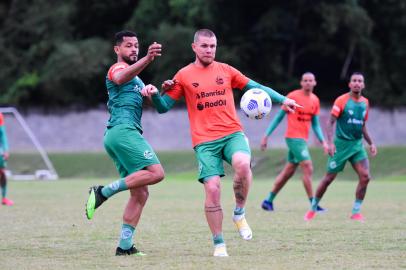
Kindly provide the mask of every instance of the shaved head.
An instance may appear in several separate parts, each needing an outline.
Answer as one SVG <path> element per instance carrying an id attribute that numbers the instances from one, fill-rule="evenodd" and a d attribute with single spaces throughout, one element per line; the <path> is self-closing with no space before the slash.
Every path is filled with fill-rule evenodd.
<path id="1" fill-rule="evenodd" d="M 201 29 L 197 31 L 196 32 L 194 36 L 194 42 L 197 42 L 200 37 L 206 37 L 210 38 L 212 37 L 216 37 L 214 33 L 214 32 L 210 31 L 212 30 L 206 29 Z"/>

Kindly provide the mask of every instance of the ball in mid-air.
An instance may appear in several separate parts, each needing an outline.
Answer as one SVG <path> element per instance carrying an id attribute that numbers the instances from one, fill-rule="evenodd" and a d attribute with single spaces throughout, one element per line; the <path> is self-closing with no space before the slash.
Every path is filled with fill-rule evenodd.
<path id="1" fill-rule="evenodd" d="M 257 88 L 252 88 L 244 93 L 242 97 L 240 102 L 240 106 L 245 115 L 251 119 L 262 119 L 270 113 L 272 106 L 272 102 L 270 97 L 264 90 Z"/>

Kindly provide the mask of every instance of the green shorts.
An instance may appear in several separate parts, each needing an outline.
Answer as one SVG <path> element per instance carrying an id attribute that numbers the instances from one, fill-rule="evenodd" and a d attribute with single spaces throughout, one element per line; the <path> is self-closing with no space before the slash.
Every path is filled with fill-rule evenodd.
<path id="1" fill-rule="evenodd" d="M 328 157 L 327 168 L 327 173 L 337 173 L 343 170 L 348 159 L 352 164 L 368 158 L 367 154 L 363 145 L 362 140 L 358 140 L 354 141 L 344 140 L 336 138 L 334 142 L 336 147 L 336 152 L 333 157 Z"/>
<path id="2" fill-rule="evenodd" d="M 114 162 L 120 177 L 125 177 L 130 174 L 138 171 L 148 166 L 155 164 L 161 164 L 152 148 L 140 133 L 138 129 L 133 126 L 125 124 L 120 124 L 107 129 L 104 136 L 104 145 L 107 152 Z"/>
<path id="3" fill-rule="evenodd" d="M 6 168 L 7 164 L 7 163 L 2 154 L 0 154 L 0 169 L 2 169 Z"/>
<path id="4" fill-rule="evenodd" d="M 304 139 L 298 138 L 285 138 L 286 143 L 289 149 L 287 157 L 287 161 L 294 164 L 297 164 L 305 160 L 311 160 L 311 158 L 306 141 Z"/>
<path id="5" fill-rule="evenodd" d="M 247 154 L 251 157 L 251 153 L 247 137 L 241 132 L 237 132 L 213 141 L 203 143 L 198 145 L 194 147 L 196 158 L 198 162 L 199 170 L 199 174 L 198 179 L 202 184 L 207 177 L 219 175 L 221 178 L 225 175 L 224 171 L 223 160 L 224 160 L 231 165 L 232 157 L 236 152 L 242 152 Z"/>

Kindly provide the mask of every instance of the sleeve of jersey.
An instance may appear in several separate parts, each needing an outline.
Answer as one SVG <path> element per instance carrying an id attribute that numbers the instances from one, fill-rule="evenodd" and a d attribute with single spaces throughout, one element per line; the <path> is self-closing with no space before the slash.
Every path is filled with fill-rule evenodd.
<path id="1" fill-rule="evenodd" d="M 319 115 L 320 113 L 320 102 L 318 98 L 316 96 L 315 98 L 315 108 L 314 115 Z"/>
<path id="2" fill-rule="evenodd" d="M 286 113 L 284 110 L 280 110 L 273 120 L 271 122 L 267 129 L 265 134 L 266 136 L 270 136 L 272 133 L 277 127 L 283 119 L 285 117 Z"/>
<path id="3" fill-rule="evenodd" d="M 231 66 L 228 66 L 231 77 L 231 87 L 233 88 L 242 89 L 246 86 L 250 79 L 244 75 L 238 70 Z"/>
<path id="4" fill-rule="evenodd" d="M 322 142 L 324 141 L 324 137 L 322 132 L 320 124 L 319 117 L 318 115 L 313 115 L 312 120 L 311 118 L 312 128 L 316 136 L 320 142 Z"/>
<path id="5" fill-rule="evenodd" d="M 367 105 L 366 112 L 364 120 L 366 122 L 368 120 L 369 112 L 369 102 L 367 99 L 366 103 Z"/>
<path id="6" fill-rule="evenodd" d="M 1 140 L 0 145 L 0 149 L 4 152 L 8 152 L 9 147 L 8 146 L 8 142 L 6 132 L 5 126 L 4 125 L 0 125 L 0 136 Z"/>
<path id="7" fill-rule="evenodd" d="M 337 118 L 340 116 L 344 107 L 343 105 L 344 101 L 344 100 L 340 98 L 337 98 L 331 110 L 331 115 L 335 116 Z"/>
<path id="8" fill-rule="evenodd" d="M 114 74 L 115 74 L 120 71 L 124 69 L 129 66 L 127 63 L 121 62 L 119 63 L 117 63 L 110 67 L 109 71 L 108 72 L 108 79 L 112 81 L 113 79 Z"/>
<path id="9" fill-rule="evenodd" d="M 165 92 L 165 94 L 169 96 L 172 99 L 176 101 L 180 99 L 183 95 L 184 97 L 184 92 L 182 78 L 181 74 L 179 72 L 174 76 L 173 80 L 176 80 L 177 82 L 173 87 Z"/>
<path id="10" fill-rule="evenodd" d="M 270 97 L 273 102 L 279 103 L 283 103 L 286 98 L 286 97 L 280 94 L 271 88 L 264 86 L 252 80 L 249 80 L 247 84 L 243 87 L 243 91 L 246 91 L 253 88 L 258 88 L 264 90 Z"/>

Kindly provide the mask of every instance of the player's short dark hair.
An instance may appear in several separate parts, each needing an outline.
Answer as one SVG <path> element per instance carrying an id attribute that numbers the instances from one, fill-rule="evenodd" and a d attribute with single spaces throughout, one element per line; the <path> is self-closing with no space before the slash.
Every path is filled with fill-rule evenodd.
<path id="1" fill-rule="evenodd" d="M 363 73 L 359 71 L 354 71 L 356 72 L 352 72 L 349 78 L 350 81 L 352 77 L 352 76 L 357 75 L 363 76 L 365 78 L 364 74 Z"/>
<path id="2" fill-rule="evenodd" d="M 196 42 L 198 38 L 198 37 L 202 36 L 207 37 L 216 37 L 213 31 L 212 31 L 208 29 L 200 29 L 196 31 L 194 37 L 194 42 Z"/>
<path id="3" fill-rule="evenodd" d="M 128 30 L 123 30 L 121 31 L 116 33 L 115 36 L 115 43 L 116 45 L 120 45 L 123 41 L 123 37 L 137 37 L 136 33 Z"/>

